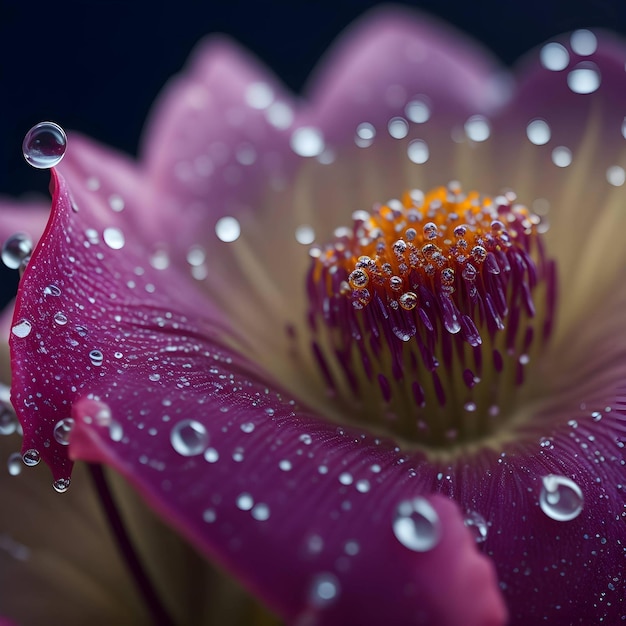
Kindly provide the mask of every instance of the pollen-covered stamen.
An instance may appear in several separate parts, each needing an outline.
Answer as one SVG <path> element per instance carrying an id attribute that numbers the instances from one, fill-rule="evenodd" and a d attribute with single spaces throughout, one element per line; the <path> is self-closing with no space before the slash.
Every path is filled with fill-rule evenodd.
<path id="1" fill-rule="evenodd" d="M 353 408 L 345 413 L 429 447 L 448 447 L 480 440 L 494 432 L 506 416 L 523 382 L 525 369 L 549 334 L 555 305 L 555 267 L 545 256 L 537 228 L 539 218 L 517 203 L 512 192 L 492 199 L 474 192 L 464 195 L 457 183 L 428 192 L 412 191 L 369 212 L 356 211 L 352 228 L 339 229 L 332 244 L 310 250 L 313 260 L 308 279 L 309 322 L 314 334 L 313 353 L 333 394 Z"/>

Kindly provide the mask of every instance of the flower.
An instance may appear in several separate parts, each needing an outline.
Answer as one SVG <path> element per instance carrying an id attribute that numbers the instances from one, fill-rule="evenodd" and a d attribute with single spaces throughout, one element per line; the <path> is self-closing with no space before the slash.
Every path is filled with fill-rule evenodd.
<path id="1" fill-rule="evenodd" d="M 583 29 L 549 43 L 523 65 L 513 81 L 476 46 L 425 19 L 395 10 L 373 15 L 343 40 L 316 76 L 305 102 L 297 102 L 239 50 L 219 39 L 200 47 L 188 70 L 168 87 L 147 130 L 143 159 L 138 165 L 75 135 L 53 177 L 53 213 L 21 279 L 11 331 L 12 401 L 24 430 L 24 460 L 49 463 L 57 491 L 67 490 L 74 459 L 109 465 L 122 475 L 156 512 L 204 554 L 224 566 L 290 624 L 496 624 L 505 622 L 504 597 L 511 623 L 616 623 L 623 615 L 624 511 L 623 498 L 624 368 L 620 227 L 625 182 L 623 81 L 626 46 Z M 415 239 L 422 246 L 412 259 L 409 244 Z M 423 234 L 407 234 L 413 218 Z"/>

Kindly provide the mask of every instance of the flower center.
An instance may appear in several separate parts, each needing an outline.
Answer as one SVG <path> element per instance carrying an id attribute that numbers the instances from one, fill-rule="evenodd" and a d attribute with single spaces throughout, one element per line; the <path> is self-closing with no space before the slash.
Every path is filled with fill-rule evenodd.
<path id="1" fill-rule="evenodd" d="M 343 406 L 345 414 L 429 449 L 448 449 L 484 441 L 513 420 L 528 366 L 550 334 L 556 298 L 556 275 L 554 262 L 546 258 L 538 228 L 540 219 L 515 201 L 513 192 L 490 199 L 474 192 L 464 195 L 457 183 L 425 193 L 414 190 L 369 212 L 355 211 L 351 228 L 339 228 L 332 243 L 311 249 L 312 262 L 308 276 L 309 322 L 313 332 L 313 354 L 330 391 Z"/>

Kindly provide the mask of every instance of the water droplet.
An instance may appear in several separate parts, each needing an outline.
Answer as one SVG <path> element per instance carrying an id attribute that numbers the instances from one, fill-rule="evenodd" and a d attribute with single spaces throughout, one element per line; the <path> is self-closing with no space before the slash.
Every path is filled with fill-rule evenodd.
<path id="1" fill-rule="evenodd" d="M 23 338 L 29 335 L 32 329 L 32 324 L 28 320 L 22 319 L 17 324 L 12 327 L 12 333 L 19 338 Z"/>
<path id="2" fill-rule="evenodd" d="M 249 106 L 255 109 L 262 110 L 268 108 L 274 100 L 274 93 L 272 89 L 268 84 L 261 82 L 250 83 L 246 90 L 244 98 Z"/>
<path id="3" fill-rule="evenodd" d="M 157 382 L 159 381 L 161 377 L 160 374 L 156 373 L 150 373 L 148 377 L 151 382 Z"/>
<path id="4" fill-rule="evenodd" d="M 568 148 L 563 146 L 559 146 L 554 149 L 552 153 L 552 160 L 555 165 L 559 167 L 566 167 L 570 165 L 572 161 L 572 153 Z"/>
<path id="5" fill-rule="evenodd" d="M 69 488 L 70 484 L 70 478 L 62 478 L 54 481 L 53 486 L 54 490 L 59 493 L 64 493 Z"/>
<path id="6" fill-rule="evenodd" d="M 594 53 L 597 48 L 597 40 L 595 35 L 590 31 L 586 29 L 580 29 L 572 32 L 570 39 L 570 44 L 574 52 L 582 56 L 588 56 Z"/>
<path id="7" fill-rule="evenodd" d="M 340 474 L 339 478 L 339 482 L 343 485 L 347 486 L 352 484 L 353 480 L 353 478 L 351 474 L 347 472 L 344 472 Z"/>
<path id="8" fill-rule="evenodd" d="M 250 422 L 246 422 L 246 423 L 241 424 L 240 428 L 242 432 L 246 433 L 248 434 L 253 432 L 255 428 L 255 427 L 254 423 Z"/>
<path id="9" fill-rule="evenodd" d="M 22 456 L 23 463 L 28 466 L 31 467 L 38 465 L 41 459 L 40 456 L 39 451 L 35 449 L 28 449 Z"/>
<path id="10" fill-rule="evenodd" d="M 422 164 L 429 160 L 429 150 L 428 146 L 425 141 L 419 139 L 415 139 L 410 142 L 407 147 L 407 154 L 410 161 L 417 164 Z"/>
<path id="11" fill-rule="evenodd" d="M 483 516 L 475 511 L 468 511 L 465 517 L 464 522 L 465 526 L 470 529 L 477 543 L 482 543 L 486 540 L 488 532 L 488 526 Z"/>
<path id="12" fill-rule="evenodd" d="M 311 226 L 307 225 L 301 225 L 296 228 L 295 233 L 295 237 L 298 242 L 304 245 L 308 245 L 314 242 L 315 236 L 314 230 Z"/>
<path id="13" fill-rule="evenodd" d="M 207 448 L 204 453 L 204 457 L 206 461 L 210 463 L 214 463 L 218 461 L 219 459 L 219 454 L 216 449 L 212 448 Z"/>
<path id="14" fill-rule="evenodd" d="M 53 284 L 49 284 L 44 288 L 43 292 L 45 296 L 52 296 L 57 297 L 61 295 L 61 289 L 57 286 Z"/>
<path id="15" fill-rule="evenodd" d="M 55 439 L 59 444 L 64 445 L 68 445 L 70 435 L 75 423 L 73 418 L 65 418 L 58 421 L 55 426 L 53 430 L 53 434 Z"/>
<path id="16" fill-rule="evenodd" d="M 0 401 L 0 435 L 5 436 L 11 435 L 16 432 L 18 426 L 18 422 L 14 413 L 12 410 L 5 406 Z"/>
<path id="17" fill-rule="evenodd" d="M 57 312 L 53 317 L 54 322 L 59 325 L 62 326 L 67 324 L 68 320 L 67 316 L 62 312 Z"/>
<path id="18" fill-rule="evenodd" d="M 226 216 L 219 219 L 216 224 L 215 229 L 216 234 L 219 239 L 224 242 L 232 242 L 238 239 L 241 232 L 240 225 L 237 219 L 229 216 Z"/>
<path id="19" fill-rule="evenodd" d="M 360 479 L 356 482 L 355 486 L 357 490 L 361 493 L 367 493 L 370 489 L 370 482 L 366 479 Z"/>
<path id="20" fill-rule="evenodd" d="M 356 131 L 355 142 L 358 146 L 363 148 L 368 147 L 372 144 L 376 134 L 375 127 L 371 123 L 367 122 L 361 122 L 357 127 Z"/>
<path id="21" fill-rule="evenodd" d="M 469 139 L 476 142 L 483 142 L 489 138 L 491 131 L 490 125 L 487 119 L 481 115 L 474 115 L 469 118 L 464 125 L 465 131 Z"/>
<path id="22" fill-rule="evenodd" d="M 321 573 L 315 577 L 311 585 L 310 598 L 311 604 L 316 607 L 326 607 L 332 603 L 339 596 L 340 590 L 340 586 L 339 581 L 335 575 L 331 573 Z"/>
<path id="23" fill-rule="evenodd" d="M 19 452 L 14 452 L 9 455 L 7 461 L 7 467 L 8 471 L 11 476 L 16 476 L 20 474 L 22 470 L 23 466 L 22 457 Z"/>
<path id="24" fill-rule="evenodd" d="M 99 350 L 95 349 L 90 351 L 89 358 L 92 364 L 97 367 L 102 366 L 104 358 L 103 353 Z"/>
<path id="25" fill-rule="evenodd" d="M 437 513 L 426 499 L 419 497 L 415 499 L 402 501 L 397 508 L 395 518 L 393 522 L 393 532 L 400 543 L 409 549 L 418 552 L 423 552 L 433 549 L 440 539 L 440 525 Z"/>
<path id="26" fill-rule="evenodd" d="M 405 108 L 405 114 L 409 120 L 415 123 L 424 123 L 430 119 L 430 106 L 423 100 L 416 99 L 408 102 Z"/>
<path id="27" fill-rule="evenodd" d="M 48 169 L 57 165 L 62 159 L 66 151 L 67 141 L 66 135 L 63 129 L 58 125 L 52 122 L 41 122 L 30 129 L 24 139 L 22 146 L 24 158 L 30 165 L 38 169 Z"/>
<path id="28" fill-rule="evenodd" d="M 170 441 L 174 450 L 183 456 L 193 456 L 198 455 L 204 452 L 207 446 L 209 439 L 208 433 L 204 425 L 197 421 L 191 419 L 187 419 L 179 422 L 173 426 L 170 435 Z"/>
<path id="29" fill-rule="evenodd" d="M 125 239 L 124 235 L 120 229 L 115 227 L 106 227 L 103 232 L 103 239 L 106 245 L 112 249 L 117 250 L 123 248 L 125 244 Z"/>
<path id="30" fill-rule="evenodd" d="M 389 121 L 388 126 L 388 131 L 391 137 L 397 139 L 401 139 L 407 136 L 409 127 L 407 122 L 404 118 L 398 117 L 394 117 Z"/>
<path id="31" fill-rule="evenodd" d="M 251 510 L 254 504 L 254 501 L 252 497 L 249 493 L 242 493 L 237 497 L 236 504 L 239 509 L 243 511 L 247 511 Z"/>
<path id="32" fill-rule="evenodd" d="M 31 239 L 26 233 L 15 233 L 6 239 L 3 246 L 1 258 L 4 264 L 11 269 L 18 269 L 22 263 L 28 259 L 32 252 L 33 244 Z"/>
<path id="33" fill-rule="evenodd" d="M 569 72 L 567 78 L 567 83 L 569 87 L 574 93 L 583 94 L 589 94 L 594 92 L 599 88 L 601 81 L 600 73 L 596 65 L 590 62 L 583 62 L 576 65 L 574 69 Z"/>
<path id="34" fill-rule="evenodd" d="M 320 155 L 324 152 L 325 144 L 323 136 L 319 130 L 313 127 L 300 127 L 293 132 L 290 139 L 290 144 L 293 151 L 300 156 L 307 157 L 315 157 Z"/>
<path id="35" fill-rule="evenodd" d="M 560 71 L 566 68 L 569 62 L 569 54 L 566 48 L 562 45 L 555 42 L 545 44 L 540 53 L 540 61 L 545 68 L 552 71 Z"/>
<path id="36" fill-rule="evenodd" d="M 550 140 L 551 132 L 547 123 L 541 119 L 535 119 L 530 122 L 527 127 L 527 137 L 534 145 L 544 145 Z"/>
<path id="37" fill-rule="evenodd" d="M 203 513 L 203 520 L 208 523 L 212 523 L 216 521 L 217 517 L 215 510 L 211 508 L 207 508 Z"/>
<path id="38" fill-rule="evenodd" d="M 626 172 L 622 167 L 618 166 L 612 166 L 607 169 L 606 176 L 607 180 L 611 185 L 616 186 L 622 186 L 626 181 Z"/>
<path id="39" fill-rule="evenodd" d="M 292 468 L 292 464 L 289 460 L 285 459 L 284 459 L 279 462 L 279 468 L 283 471 L 290 471 Z"/>
<path id="40" fill-rule="evenodd" d="M 263 503 L 261 503 L 254 505 L 251 511 L 252 517 L 258 521 L 265 521 L 269 519 L 270 515 L 270 510 L 267 504 Z"/>
<path id="41" fill-rule="evenodd" d="M 567 477 L 559 475 L 551 474 L 542 478 L 542 486 L 539 499 L 539 503 L 542 510 L 548 517 L 557 521 L 568 521 L 576 518 L 582 511 L 584 500 L 582 490 L 574 481 Z"/>

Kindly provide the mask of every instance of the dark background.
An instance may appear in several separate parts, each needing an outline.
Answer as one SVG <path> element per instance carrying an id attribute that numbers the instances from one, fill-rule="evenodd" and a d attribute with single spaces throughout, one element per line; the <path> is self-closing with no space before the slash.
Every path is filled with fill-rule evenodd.
<path id="1" fill-rule="evenodd" d="M 45 3 L 22 0 L 0 0 L 0 195 L 16 196 L 31 190 L 47 191 L 48 174 L 28 167 L 21 156 L 21 142 L 26 131 L 38 121 L 52 119 L 67 129 L 76 129 L 133 155 L 136 151 L 143 123 L 152 101 L 166 80 L 181 68 L 194 44 L 208 32 L 226 32 L 262 59 L 294 90 L 299 90 L 318 59 L 330 43 L 352 20 L 380 2 L 364 0 L 238 0 L 206 1 L 60 0 Z M 584 26 L 606 27 L 626 36 L 626 0 L 464 0 L 421 0 L 396 3 L 417 7 L 443 19 L 476 38 L 509 65 L 529 49 L 558 33 Z M 2 267 L 0 271 L 0 305 L 15 289 L 16 275 Z"/>

